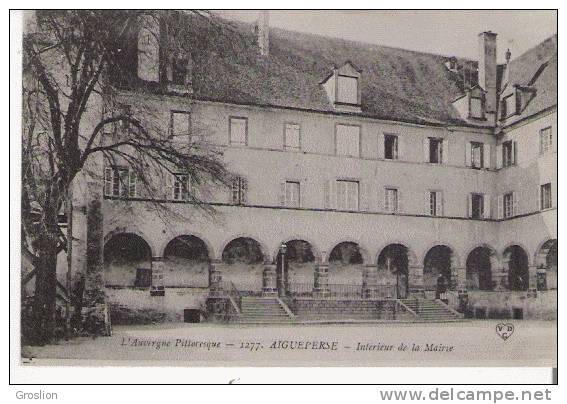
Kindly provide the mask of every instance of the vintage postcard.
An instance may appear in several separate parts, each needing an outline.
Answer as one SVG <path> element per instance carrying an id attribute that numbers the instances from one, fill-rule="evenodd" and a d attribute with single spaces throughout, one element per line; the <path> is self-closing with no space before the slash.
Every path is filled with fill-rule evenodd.
<path id="1" fill-rule="evenodd" d="M 41 10 L 21 12 L 22 133 L 11 133 L 12 141 L 21 143 L 21 265 L 11 264 L 11 276 L 19 279 L 21 365 L 316 366 L 557 367 L 557 11 L 449 10 L 378 11 L 318 10 Z"/>

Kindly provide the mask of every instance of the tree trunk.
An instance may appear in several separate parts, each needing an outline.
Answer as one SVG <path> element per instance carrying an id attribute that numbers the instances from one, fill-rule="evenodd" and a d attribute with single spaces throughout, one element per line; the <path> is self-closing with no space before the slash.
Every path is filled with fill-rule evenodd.
<path id="1" fill-rule="evenodd" d="M 38 264 L 35 279 L 35 294 L 33 302 L 33 323 L 30 341 L 33 345 L 42 345 L 50 343 L 53 339 L 56 322 L 56 300 L 57 280 L 56 275 L 57 255 L 57 245 L 44 239 L 39 250 Z"/>

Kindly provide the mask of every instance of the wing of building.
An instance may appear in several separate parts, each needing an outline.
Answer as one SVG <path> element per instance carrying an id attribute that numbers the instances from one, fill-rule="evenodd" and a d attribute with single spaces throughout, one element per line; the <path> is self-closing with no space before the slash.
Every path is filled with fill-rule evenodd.
<path id="1" fill-rule="evenodd" d="M 186 179 L 181 172 L 164 185 L 164 201 L 183 218 L 163 221 L 133 185 L 126 191 L 118 183 L 127 167 L 107 166 L 104 191 L 105 289 L 114 306 L 158 309 L 157 297 L 166 318 L 179 319 L 213 289 L 217 296 L 252 296 L 279 292 L 299 318 L 356 314 L 354 301 L 397 301 L 411 313 L 411 299 L 435 302 L 435 297 L 470 316 L 547 318 L 555 316 L 557 229 L 557 35 L 521 55 L 507 55 L 506 64 L 496 64 L 497 33 L 485 32 L 478 34 L 478 60 L 468 60 L 271 28 L 264 13 L 256 25 L 185 15 L 185 30 L 174 30 L 165 25 L 141 26 L 124 49 L 125 73 L 110 75 L 120 104 L 135 111 L 139 105 L 150 106 L 172 133 L 188 133 L 188 140 L 217 146 L 234 175 L 232 187 L 196 190 L 217 213 L 213 219 L 185 199 Z M 393 315 L 372 307 L 362 313 L 373 318 Z M 344 302 L 339 306 L 318 306 L 324 299 Z"/>

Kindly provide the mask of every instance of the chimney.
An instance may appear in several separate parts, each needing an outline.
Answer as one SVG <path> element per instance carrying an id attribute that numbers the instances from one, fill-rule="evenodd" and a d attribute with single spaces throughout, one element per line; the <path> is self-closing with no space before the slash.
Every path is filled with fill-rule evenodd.
<path id="1" fill-rule="evenodd" d="M 502 81 L 501 88 L 502 88 L 509 83 L 510 76 L 509 75 L 510 66 L 509 65 L 511 57 L 511 53 L 509 49 L 508 48 L 505 55 L 506 63 L 504 69 L 504 76 Z"/>
<path id="2" fill-rule="evenodd" d="M 478 73 L 478 83 L 486 91 L 486 103 L 485 105 L 487 114 L 496 112 L 497 92 L 496 84 L 497 78 L 497 67 L 496 44 L 496 38 L 497 34 L 490 31 L 479 33 L 479 50 Z"/>
<path id="3" fill-rule="evenodd" d="M 269 55 L 269 10 L 260 10 L 259 13 L 258 20 L 256 24 L 256 28 L 257 38 L 259 48 L 261 56 L 266 57 Z"/>

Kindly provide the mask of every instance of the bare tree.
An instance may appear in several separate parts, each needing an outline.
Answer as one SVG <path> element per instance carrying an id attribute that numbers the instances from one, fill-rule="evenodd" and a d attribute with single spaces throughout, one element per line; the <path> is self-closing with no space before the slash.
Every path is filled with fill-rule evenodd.
<path id="1" fill-rule="evenodd" d="M 69 197 L 73 181 L 79 173 L 102 176 L 102 169 L 92 162 L 104 160 L 107 166 L 128 165 L 135 179 L 139 192 L 149 197 L 158 209 L 166 206 L 160 193 L 165 179 L 176 173 L 184 173 L 193 186 L 184 190 L 186 199 L 203 208 L 207 207 L 195 190 L 214 184 L 227 185 L 228 173 L 221 159 L 221 151 L 206 141 L 203 135 L 196 141 L 193 127 L 191 140 L 176 138 L 162 124 L 163 118 L 148 105 L 140 105 L 126 111 L 120 103 L 114 83 L 133 74 L 124 68 L 125 44 L 136 38 L 141 19 L 153 19 L 172 36 L 181 37 L 188 12 L 118 11 L 69 10 L 64 11 L 36 11 L 36 22 L 24 34 L 23 46 L 24 54 L 22 194 L 22 247 L 32 256 L 35 275 L 35 291 L 32 314 L 34 331 L 28 338 L 31 344 L 48 344 L 54 336 L 57 282 L 56 273 L 57 255 L 71 244 L 58 224 L 58 217 Z M 218 24 L 205 12 L 192 12 L 194 18 L 208 21 L 218 35 L 224 35 L 226 27 Z M 183 41 L 176 40 L 164 52 L 183 52 Z M 105 110 L 93 113 L 93 106 L 98 102 Z"/>

